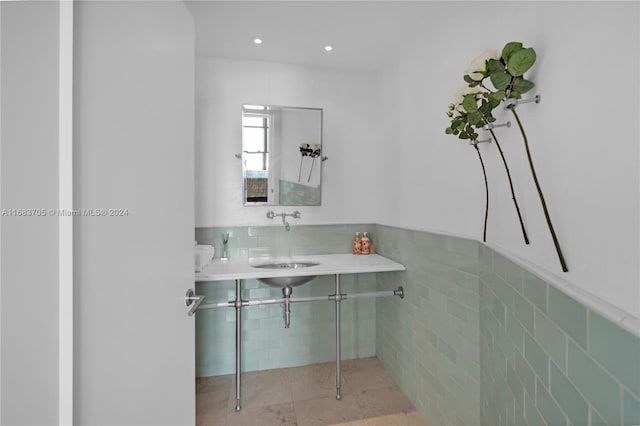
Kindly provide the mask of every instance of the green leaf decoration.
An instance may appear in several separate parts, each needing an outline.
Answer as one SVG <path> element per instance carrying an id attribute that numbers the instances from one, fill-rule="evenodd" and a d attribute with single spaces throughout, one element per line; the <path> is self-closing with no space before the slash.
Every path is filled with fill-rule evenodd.
<path id="1" fill-rule="evenodd" d="M 490 94 L 489 97 L 491 101 L 496 101 L 500 102 L 501 100 L 505 98 L 506 94 L 503 90 L 501 90 Z"/>
<path id="2" fill-rule="evenodd" d="M 525 48 L 513 53 L 507 63 L 507 69 L 510 74 L 514 76 L 521 76 L 528 70 L 532 67 L 535 62 L 536 58 L 536 54 L 533 48 Z"/>
<path id="3" fill-rule="evenodd" d="M 482 127 L 483 123 L 482 119 L 482 115 L 477 111 L 472 113 L 468 114 L 468 119 L 470 124 L 476 127 Z"/>
<path id="4" fill-rule="evenodd" d="M 484 102 L 478 110 L 485 118 L 491 114 L 491 112 L 493 109 L 494 108 L 491 103 L 485 102 Z"/>
<path id="5" fill-rule="evenodd" d="M 477 111 L 477 102 L 475 98 L 475 95 L 471 94 L 467 95 L 465 95 L 463 99 L 462 105 L 464 109 L 467 113 L 471 113 Z"/>
<path id="6" fill-rule="evenodd" d="M 488 73 L 491 74 L 495 72 L 501 72 L 506 71 L 506 67 L 504 63 L 501 60 L 497 59 L 490 59 L 487 61 L 487 65 Z"/>
<path id="7" fill-rule="evenodd" d="M 513 86 L 512 85 L 513 89 L 514 90 L 520 93 L 525 93 L 530 90 L 535 86 L 533 82 L 527 80 L 521 77 L 517 77 L 514 79 Z"/>
<path id="8" fill-rule="evenodd" d="M 510 93 L 510 98 L 519 99 L 521 98 L 521 93 L 517 90 L 512 90 Z"/>
<path id="9" fill-rule="evenodd" d="M 449 127 L 445 129 L 445 134 L 452 134 L 453 132 L 452 128 Z"/>
<path id="10" fill-rule="evenodd" d="M 511 75 L 505 72 L 497 72 L 490 75 L 490 79 L 495 88 L 500 91 L 504 91 L 508 86 L 511 81 Z"/>
<path id="11" fill-rule="evenodd" d="M 474 80 L 468 75 L 464 75 L 463 77 L 464 81 L 471 84 L 472 83 L 474 83 Z"/>
<path id="12" fill-rule="evenodd" d="M 521 42 L 508 42 L 504 47 L 502 51 L 502 57 L 505 63 L 508 63 L 511 57 L 514 53 L 523 49 L 523 46 Z"/>

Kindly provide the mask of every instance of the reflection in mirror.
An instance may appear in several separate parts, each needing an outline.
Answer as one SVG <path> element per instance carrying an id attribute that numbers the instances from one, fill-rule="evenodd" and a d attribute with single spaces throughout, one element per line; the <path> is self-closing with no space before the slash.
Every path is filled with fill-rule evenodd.
<path id="1" fill-rule="evenodd" d="M 267 105 L 246 105 L 242 109 L 242 147 L 243 199 L 245 205 L 284 205 L 317 206 L 321 204 L 322 158 L 322 109 L 316 108 L 287 107 Z"/>

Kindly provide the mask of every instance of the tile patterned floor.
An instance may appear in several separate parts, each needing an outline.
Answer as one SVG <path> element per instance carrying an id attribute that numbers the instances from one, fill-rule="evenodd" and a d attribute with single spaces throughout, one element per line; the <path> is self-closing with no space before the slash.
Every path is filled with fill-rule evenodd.
<path id="1" fill-rule="evenodd" d="M 299 367 L 242 373 L 242 411 L 235 413 L 235 377 L 231 375 L 202 378 L 196 379 L 196 426 L 280 426 L 312 426 L 329 425 L 352 426 L 428 426 L 376 358 L 342 361 L 342 401 L 335 400 L 335 362 Z"/>

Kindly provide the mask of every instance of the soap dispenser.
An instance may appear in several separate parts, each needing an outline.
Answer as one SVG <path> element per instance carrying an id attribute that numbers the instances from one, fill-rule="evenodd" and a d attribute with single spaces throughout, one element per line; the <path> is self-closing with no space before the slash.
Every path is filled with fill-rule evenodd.
<path id="1" fill-rule="evenodd" d="M 361 242 L 360 233 L 356 231 L 355 236 L 353 242 L 353 246 L 352 253 L 355 254 L 360 254 L 361 248 Z"/>
<path id="2" fill-rule="evenodd" d="M 360 253 L 366 255 L 370 254 L 370 240 L 368 236 L 368 232 L 364 232 L 361 241 L 360 249 Z"/>

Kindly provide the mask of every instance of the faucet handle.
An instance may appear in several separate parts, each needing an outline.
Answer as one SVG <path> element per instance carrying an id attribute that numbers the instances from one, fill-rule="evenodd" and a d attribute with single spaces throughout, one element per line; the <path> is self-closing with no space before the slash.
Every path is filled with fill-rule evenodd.
<path id="1" fill-rule="evenodd" d="M 301 212 L 296 210 L 296 211 L 293 212 L 292 217 L 298 219 L 301 217 Z"/>
<path id="2" fill-rule="evenodd" d="M 275 216 L 275 212 L 273 211 L 269 211 L 266 213 L 266 217 L 270 219 L 273 219 Z"/>

